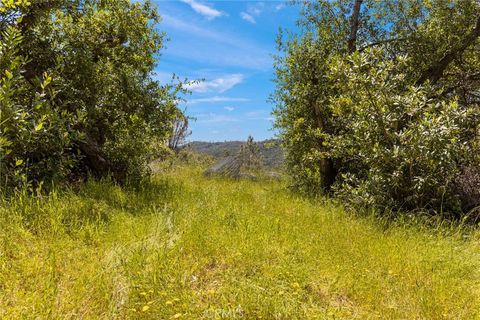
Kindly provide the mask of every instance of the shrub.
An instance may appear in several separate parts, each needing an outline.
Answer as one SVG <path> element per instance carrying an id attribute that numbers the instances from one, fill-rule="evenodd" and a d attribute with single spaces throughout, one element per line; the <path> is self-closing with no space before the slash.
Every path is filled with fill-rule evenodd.
<path id="1" fill-rule="evenodd" d="M 148 163 L 157 154 L 158 145 L 166 143 L 172 131 L 173 119 L 181 113 L 177 108 L 177 93 L 183 90 L 181 84 L 161 85 L 151 77 L 165 36 L 156 28 L 160 18 L 150 2 L 132 3 L 128 0 L 102 1 L 60 1 L 30 1 L 2 2 L 0 13 L 1 46 L 0 50 L 2 86 L 0 94 L 2 136 L 0 142 L 1 152 L 2 186 L 15 186 L 22 181 L 35 184 L 44 181 L 48 183 L 76 178 L 112 176 L 117 182 L 138 181 L 149 172 Z"/>
<path id="2" fill-rule="evenodd" d="M 467 167 L 462 170 L 461 174 L 457 176 L 454 182 L 454 190 L 459 196 L 461 200 L 461 204 L 463 212 L 467 212 L 476 213 L 477 217 L 480 217 L 480 167 Z"/>
<path id="3" fill-rule="evenodd" d="M 421 88 L 406 86 L 404 71 L 409 65 L 408 59 L 400 57 L 395 60 L 383 60 L 383 52 L 373 50 L 362 53 L 356 53 L 349 58 L 337 61 L 332 69 L 331 76 L 337 79 L 337 96 L 331 100 L 333 120 L 341 129 L 334 135 L 329 135 L 326 140 L 330 156 L 339 162 L 340 176 L 335 185 L 335 193 L 350 202 L 366 207 L 405 209 L 426 208 L 440 211 L 459 212 L 461 208 L 461 196 L 456 190 L 454 182 L 460 174 L 462 166 L 473 165 L 474 159 L 470 156 L 476 152 L 470 132 L 477 127 L 478 112 L 476 108 L 461 107 L 455 99 L 440 101 L 428 97 L 436 94 L 427 86 Z"/>
<path id="4" fill-rule="evenodd" d="M 31 84 L 22 75 L 27 60 L 18 53 L 22 38 L 18 29 L 10 27 L 3 32 L 0 47 L 0 71 L 1 75 L 0 100 L 0 182 L 2 186 L 25 186 L 31 183 L 38 183 L 44 179 L 50 181 L 66 178 L 75 162 L 73 157 L 69 150 L 76 133 L 71 131 L 69 124 L 77 120 L 76 116 L 58 111 L 55 103 L 52 99 L 56 93 L 52 85 L 52 77 L 45 72 L 38 83 Z"/>
<path id="5" fill-rule="evenodd" d="M 479 166 L 479 140 L 480 86 L 478 70 L 480 63 L 477 47 L 480 35 L 479 1 L 434 1 L 320 0 L 303 2 L 298 33 L 279 34 L 278 43 L 281 54 L 276 57 L 276 90 L 271 98 L 276 103 L 276 125 L 286 151 L 286 163 L 295 187 L 310 193 L 335 194 L 354 207 L 401 210 L 423 209 L 452 214 L 465 213 L 466 195 L 455 188 L 455 182 L 462 174 L 462 168 Z"/>

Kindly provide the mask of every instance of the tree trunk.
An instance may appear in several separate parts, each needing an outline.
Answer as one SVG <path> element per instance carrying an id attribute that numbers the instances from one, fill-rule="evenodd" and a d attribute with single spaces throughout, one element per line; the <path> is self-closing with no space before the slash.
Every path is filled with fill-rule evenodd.
<path id="1" fill-rule="evenodd" d="M 355 2 L 353 8 L 352 14 L 350 17 L 350 32 L 348 42 L 348 47 L 349 53 L 352 53 L 356 51 L 356 47 L 357 37 L 359 25 L 360 13 L 361 7 L 363 0 L 355 0 Z"/>
<path id="2" fill-rule="evenodd" d="M 323 157 L 320 162 L 321 188 L 326 192 L 330 192 L 332 186 L 335 182 L 338 173 L 333 161 L 330 157 Z M 350 30 L 349 37 L 347 42 L 349 53 L 354 53 L 357 49 L 356 42 L 357 44 L 357 37 L 359 26 L 361 6 L 362 6 L 363 0 L 355 0 L 353 7 L 352 13 L 350 17 Z M 325 131 L 325 124 L 323 123 L 321 111 L 316 101 L 314 101 L 312 106 L 315 112 L 316 124 L 320 130 Z M 314 86 L 318 83 L 317 79 L 314 79 Z M 325 148 L 322 146 L 320 147 L 323 149 Z"/>
<path id="3" fill-rule="evenodd" d="M 335 181 L 337 175 L 337 171 L 331 158 L 327 157 L 323 157 L 320 161 L 320 168 L 321 182 L 320 180 L 322 191 L 329 192 L 331 188 Z M 319 107 L 316 101 L 313 105 L 313 107 L 315 114 L 316 121 L 316 125 L 320 130 L 325 131 L 325 126 L 323 122 L 321 112 Z M 322 151 L 326 151 L 322 145 L 321 147 Z"/>
<path id="4" fill-rule="evenodd" d="M 85 164 L 89 172 L 97 178 L 101 178 L 110 175 L 117 183 L 124 184 L 126 180 L 126 172 L 120 168 L 115 167 L 106 157 L 100 146 L 96 142 L 91 139 L 86 138 L 88 139 L 76 141 L 76 143 L 83 154 L 85 158 Z"/>

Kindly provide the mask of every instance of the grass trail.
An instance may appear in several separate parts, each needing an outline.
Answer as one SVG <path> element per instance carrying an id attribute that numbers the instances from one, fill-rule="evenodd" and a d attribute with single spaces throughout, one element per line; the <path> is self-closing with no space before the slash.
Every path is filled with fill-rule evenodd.
<path id="1" fill-rule="evenodd" d="M 480 319 L 480 234 L 472 231 L 465 237 L 410 225 L 384 226 L 371 219 L 347 214 L 333 204 L 320 204 L 291 194 L 278 182 L 233 181 L 202 178 L 200 170 L 182 168 L 158 177 L 140 192 L 128 192 L 107 183 L 89 183 L 79 192 L 63 192 L 38 201 L 25 196 L 0 206 L 0 318 L 11 319 L 241 319 Z"/>

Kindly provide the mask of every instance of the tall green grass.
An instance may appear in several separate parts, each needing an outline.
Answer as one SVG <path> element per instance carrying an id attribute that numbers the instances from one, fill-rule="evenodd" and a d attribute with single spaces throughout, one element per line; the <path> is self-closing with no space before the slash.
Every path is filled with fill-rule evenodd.
<path id="1" fill-rule="evenodd" d="M 107 182 L 89 182 L 76 191 L 62 190 L 37 199 L 22 193 L 0 205 L 0 318 L 11 319 L 211 319 L 216 318 L 281 319 L 480 319 L 480 233 L 442 225 L 435 229 L 418 222 L 385 223 L 372 217 L 362 217 L 346 213 L 340 207 L 322 200 L 306 199 L 288 192 L 280 181 L 234 181 L 204 178 L 199 169 L 180 167 L 159 175 L 138 190 L 126 191 Z"/>

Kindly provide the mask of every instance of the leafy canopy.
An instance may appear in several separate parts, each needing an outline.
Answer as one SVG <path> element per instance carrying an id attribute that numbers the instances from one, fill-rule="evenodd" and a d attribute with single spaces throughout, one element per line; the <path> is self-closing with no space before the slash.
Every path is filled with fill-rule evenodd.
<path id="1" fill-rule="evenodd" d="M 118 181 L 137 180 L 146 174 L 148 162 L 169 137 L 174 119 L 177 114 L 177 95 L 182 89 L 181 85 L 161 85 L 151 77 L 163 45 L 164 34 L 158 31 L 159 16 L 149 1 L 142 3 L 125 0 L 51 0 L 35 2 L 21 1 L 12 2 L 3 0 L 0 11 L 2 89 L 1 93 L 2 171 L 6 173 L 3 183 L 15 183 L 19 171 L 24 180 L 34 182 L 83 177 L 89 174 L 100 177 L 110 175 Z"/>
<path id="2" fill-rule="evenodd" d="M 479 143 L 480 75 L 480 2 L 472 0 L 421 0 L 384 1 L 370 0 L 304 1 L 302 18 L 299 22 L 302 31 L 297 34 L 281 33 L 278 40 L 280 53 L 276 59 L 276 90 L 272 96 L 276 106 L 276 123 L 287 151 L 287 162 L 295 184 L 299 189 L 309 192 L 333 192 L 355 206 L 402 209 L 426 208 L 438 211 L 465 212 L 472 209 L 471 200 L 467 206 L 456 182 L 467 172 L 479 170 Z"/>

